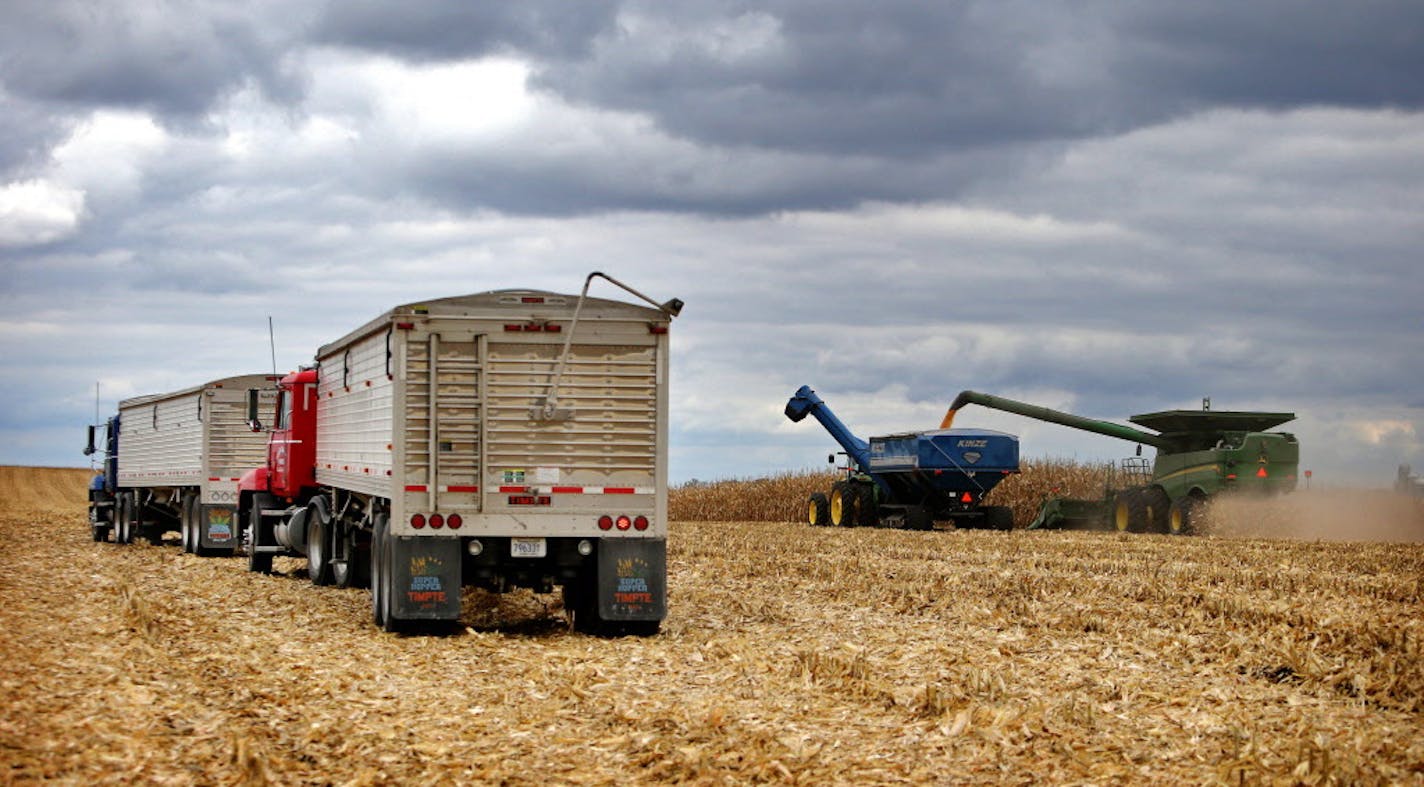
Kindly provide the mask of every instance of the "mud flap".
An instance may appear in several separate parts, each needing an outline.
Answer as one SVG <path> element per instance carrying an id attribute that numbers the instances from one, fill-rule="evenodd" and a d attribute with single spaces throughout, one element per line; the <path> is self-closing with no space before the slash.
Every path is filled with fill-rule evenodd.
<path id="1" fill-rule="evenodd" d="M 396 619 L 413 620 L 457 620 L 460 614 L 461 566 L 461 546 L 459 538 L 430 538 L 392 537 L 389 541 L 391 552 L 389 558 L 391 570 L 391 613 Z"/>
<path id="2" fill-rule="evenodd" d="M 598 597 L 599 617 L 606 621 L 660 621 L 666 617 L 666 539 L 602 539 L 598 549 Z"/>
<path id="3" fill-rule="evenodd" d="M 200 508 L 199 522 L 200 526 L 200 546 L 207 549 L 233 550 L 239 545 L 239 531 L 235 506 L 227 504 L 203 504 Z"/>

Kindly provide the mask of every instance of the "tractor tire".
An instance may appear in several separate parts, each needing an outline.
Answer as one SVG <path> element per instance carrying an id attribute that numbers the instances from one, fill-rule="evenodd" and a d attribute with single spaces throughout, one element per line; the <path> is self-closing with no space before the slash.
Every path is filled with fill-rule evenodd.
<path id="1" fill-rule="evenodd" d="M 988 506 L 983 509 L 984 513 L 984 527 L 989 530 L 1006 531 L 1013 529 L 1013 512 L 1011 508 L 1006 506 Z"/>
<path id="2" fill-rule="evenodd" d="M 1146 526 L 1146 532 L 1157 533 L 1164 533 L 1168 532 L 1169 511 L 1171 507 L 1171 501 L 1164 489 L 1158 486 L 1150 486 L 1142 492 L 1146 510 L 1145 522 Z"/>
<path id="3" fill-rule="evenodd" d="M 876 487 L 872 484 L 855 484 L 858 501 L 858 508 L 855 523 L 862 527 L 874 527 L 879 525 L 878 507 L 875 499 L 876 495 Z"/>
<path id="4" fill-rule="evenodd" d="M 1141 489 L 1128 489 L 1117 494 L 1112 510 L 1112 522 L 1114 529 L 1120 532 L 1143 533 L 1147 525 L 1147 503 Z"/>
<path id="5" fill-rule="evenodd" d="M 830 523 L 837 527 L 851 527 L 855 526 L 858 516 L 859 495 L 854 484 L 847 481 L 839 481 L 833 484 L 829 499 Z"/>
<path id="6" fill-rule="evenodd" d="M 261 513 L 261 501 L 254 499 L 250 510 L 247 542 L 248 550 L 248 568 L 249 572 L 268 574 L 272 573 L 273 553 L 269 552 L 260 552 L 259 547 L 269 546 L 268 541 L 272 541 L 270 535 L 265 532 L 265 527 Z"/>
<path id="7" fill-rule="evenodd" d="M 1204 502 L 1202 499 L 1189 494 L 1172 504 L 1169 513 L 1168 532 L 1173 535 L 1190 535 L 1197 532 Z"/>
<path id="8" fill-rule="evenodd" d="M 810 495 L 808 502 L 808 521 L 811 526 L 822 527 L 830 525 L 830 511 L 829 500 L 825 494 L 817 492 Z"/>

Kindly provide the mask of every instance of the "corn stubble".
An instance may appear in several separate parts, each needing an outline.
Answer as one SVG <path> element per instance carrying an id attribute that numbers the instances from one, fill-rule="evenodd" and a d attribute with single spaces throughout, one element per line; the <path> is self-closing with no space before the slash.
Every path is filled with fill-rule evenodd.
<path id="1" fill-rule="evenodd" d="M 978 782 L 1303 784 L 1417 782 L 1424 778 L 1423 545 L 1403 543 L 1072 533 L 815 529 L 800 523 L 801 507 L 773 521 L 692 521 L 698 505 L 729 514 L 758 510 L 697 487 L 677 490 L 670 544 L 671 615 L 658 638 L 603 640 L 572 634 L 560 623 L 557 596 L 469 594 L 464 631 L 440 638 L 390 637 L 370 628 L 366 592 L 310 586 L 298 560 L 278 561 L 279 576 L 251 576 L 238 560 L 195 558 L 174 547 L 94 545 L 83 529 L 83 474 L 0 468 L 0 619 L 6 631 L 0 655 L 0 756 L 8 781 L 263 784 L 749 782 L 798 783 Z M 793 475 L 765 482 L 779 494 L 823 488 L 821 479 Z M 771 495 L 749 480 L 740 489 Z"/>

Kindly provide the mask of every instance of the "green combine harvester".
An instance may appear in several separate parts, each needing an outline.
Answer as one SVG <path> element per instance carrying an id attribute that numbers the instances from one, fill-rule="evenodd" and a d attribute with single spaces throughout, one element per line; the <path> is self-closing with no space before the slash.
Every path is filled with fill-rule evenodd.
<path id="1" fill-rule="evenodd" d="M 1091 419 L 1002 397 L 963 390 L 954 400 L 940 428 L 949 428 L 958 410 L 969 403 L 1138 443 L 1138 459 L 1126 459 L 1115 483 L 1110 483 L 1101 500 L 1047 499 L 1029 528 L 1104 529 L 1133 532 L 1191 533 L 1197 527 L 1205 502 L 1220 492 L 1278 494 L 1296 489 L 1300 445 L 1291 433 L 1265 431 L 1295 419 L 1294 413 L 1210 410 L 1210 400 L 1204 400 L 1202 410 L 1172 410 L 1131 416 L 1128 420 L 1152 432 L 1106 421 Z M 1140 456 L 1142 444 L 1158 449 L 1150 469 Z"/>

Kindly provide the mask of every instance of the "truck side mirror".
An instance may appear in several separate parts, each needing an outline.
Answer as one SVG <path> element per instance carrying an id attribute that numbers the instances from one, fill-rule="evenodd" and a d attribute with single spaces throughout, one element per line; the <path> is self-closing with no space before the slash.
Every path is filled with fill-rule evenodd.
<path id="1" fill-rule="evenodd" d="M 1142 454 L 1142 447 L 1139 443 L 1136 447 L 1136 456 L 1141 456 Z"/>
<path id="2" fill-rule="evenodd" d="M 258 417 L 259 401 L 259 391 L 256 389 L 248 389 L 247 394 L 247 423 L 250 430 L 254 432 L 260 432 L 264 428 Z"/>
<path id="3" fill-rule="evenodd" d="M 835 454 L 829 454 L 828 457 L 828 463 L 834 464 L 835 462 Z"/>
<path id="4" fill-rule="evenodd" d="M 90 456 L 96 452 L 95 443 L 95 426 L 91 424 L 87 428 L 87 443 L 83 453 L 86 456 Z"/>

